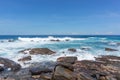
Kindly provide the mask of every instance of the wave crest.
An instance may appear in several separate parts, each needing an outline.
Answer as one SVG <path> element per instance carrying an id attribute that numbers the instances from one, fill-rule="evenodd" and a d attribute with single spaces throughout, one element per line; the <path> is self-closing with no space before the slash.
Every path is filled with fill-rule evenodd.
<path id="1" fill-rule="evenodd" d="M 34 41 L 32 42 L 41 41 L 67 41 L 80 40 L 85 40 L 85 38 L 77 38 L 65 37 L 62 38 L 50 36 L 46 38 L 34 37 L 36 38 L 26 38 L 18 37 L 18 40 L 21 41 L 25 41 L 29 42 Z"/>

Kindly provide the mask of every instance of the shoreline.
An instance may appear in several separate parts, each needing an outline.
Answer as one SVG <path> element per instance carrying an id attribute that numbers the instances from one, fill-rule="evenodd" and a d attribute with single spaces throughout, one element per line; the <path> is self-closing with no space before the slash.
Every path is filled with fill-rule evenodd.
<path id="1" fill-rule="evenodd" d="M 0 71 L 1 77 L 0 75 L 0 80 L 32 80 L 40 79 L 45 80 L 61 80 L 59 79 L 66 80 L 98 80 L 119 80 L 120 78 L 119 76 L 120 72 L 120 57 L 108 55 L 109 56 L 104 56 L 104 55 L 100 57 L 97 57 L 95 61 L 91 60 L 83 60 L 79 61 L 78 62 L 77 57 L 73 56 L 66 56 L 60 57 L 55 61 L 57 62 L 46 63 L 48 64 L 41 65 L 41 63 L 34 63 L 30 66 L 26 68 L 21 68 L 18 64 L 11 61 L 3 60 L 6 61 L 10 64 L 9 65 L 3 64 L 5 65 L 12 68 L 7 71 L 3 69 L 3 72 L 1 67 L 0 66 Z M 10 65 L 13 64 L 15 65 Z M 72 76 L 67 76 L 70 75 Z M 74 77 L 73 75 L 74 73 Z M 7 74 L 7 78 L 6 76 Z M 98 76 L 99 74 L 99 78 Z M 86 74 L 88 75 L 85 75 Z M 102 78 L 104 79 L 101 79 Z"/>

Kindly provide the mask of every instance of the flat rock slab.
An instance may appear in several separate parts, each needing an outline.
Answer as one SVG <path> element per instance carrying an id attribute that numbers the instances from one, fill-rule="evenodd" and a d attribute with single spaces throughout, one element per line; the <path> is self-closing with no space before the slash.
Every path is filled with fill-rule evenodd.
<path id="1" fill-rule="evenodd" d="M 34 48 L 30 49 L 26 49 L 18 52 L 20 53 L 24 53 L 25 54 L 29 53 L 34 55 L 35 54 L 48 55 L 54 54 L 55 52 L 47 48 Z"/>
<path id="2" fill-rule="evenodd" d="M 66 57 L 59 57 L 57 60 L 57 62 L 62 62 L 67 63 L 71 63 L 71 64 L 75 63 L 75 62 L 77 59 L 77 57 L 72 56 L 68 56 Z"/>

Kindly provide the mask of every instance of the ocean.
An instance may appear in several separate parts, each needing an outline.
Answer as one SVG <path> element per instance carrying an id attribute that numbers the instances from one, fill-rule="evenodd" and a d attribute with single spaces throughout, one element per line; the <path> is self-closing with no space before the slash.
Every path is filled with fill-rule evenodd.
<path id="1" fill-rule="evenodd" d="M 95 57 L 102 55 L 111 55 L 120 56 L 120 36 L 118 35 L 0 35 L 0 57 L 2 57 L 10 59 L 16 62 L 21 64 L 24 68 L 25 65 L 21 62 L 18 61 L 18 59 L 27 56 L 31 54 L 26 54 L 18 53 L 19 51 L 30 48 L 48 48 L 56 52 L 56 54 L 50 55 L 30 55 L 32 56 L 32 60 L 25 63 L 41 62 L 48 61 L 56 61 L 57 58 L 63 56 L 77 56 L 78 58 L 78 60 L 95 60 Z M 119 51 L 105 51 L 105 48 L 117 49 Z M 75 48 L 77 51 L 73 53 L 67 50 L 71 48 Z M 60 41 L 55 41 L 55 40 L 59 40 Z"/>

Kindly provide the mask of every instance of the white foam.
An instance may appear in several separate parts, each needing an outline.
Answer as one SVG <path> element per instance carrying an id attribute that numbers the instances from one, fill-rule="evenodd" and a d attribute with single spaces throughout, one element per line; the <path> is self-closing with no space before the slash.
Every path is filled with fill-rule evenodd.
<path id="1" fill-rule="evenodd" d="M 56 42 L 56 40 L 63 41 L 67 41 L 80 40 L 85 40 L 85 38 L 77 38 L 65 37 L 62 38 L 50 36 L 46 38 L 35 37 L 37 38 L 24 38 L 20 37 L 17 39 L 21 41 L 32 42 L 38 42 L 41 41 L 39 42 L 43 41 L 42 42 L 55 40 Z"/>
<path id="2" fill-rule="evenodd" d="M 118 44 L 115 42 L 110 42 L 109 45 L 113 45 L 114 46 Z"/>

